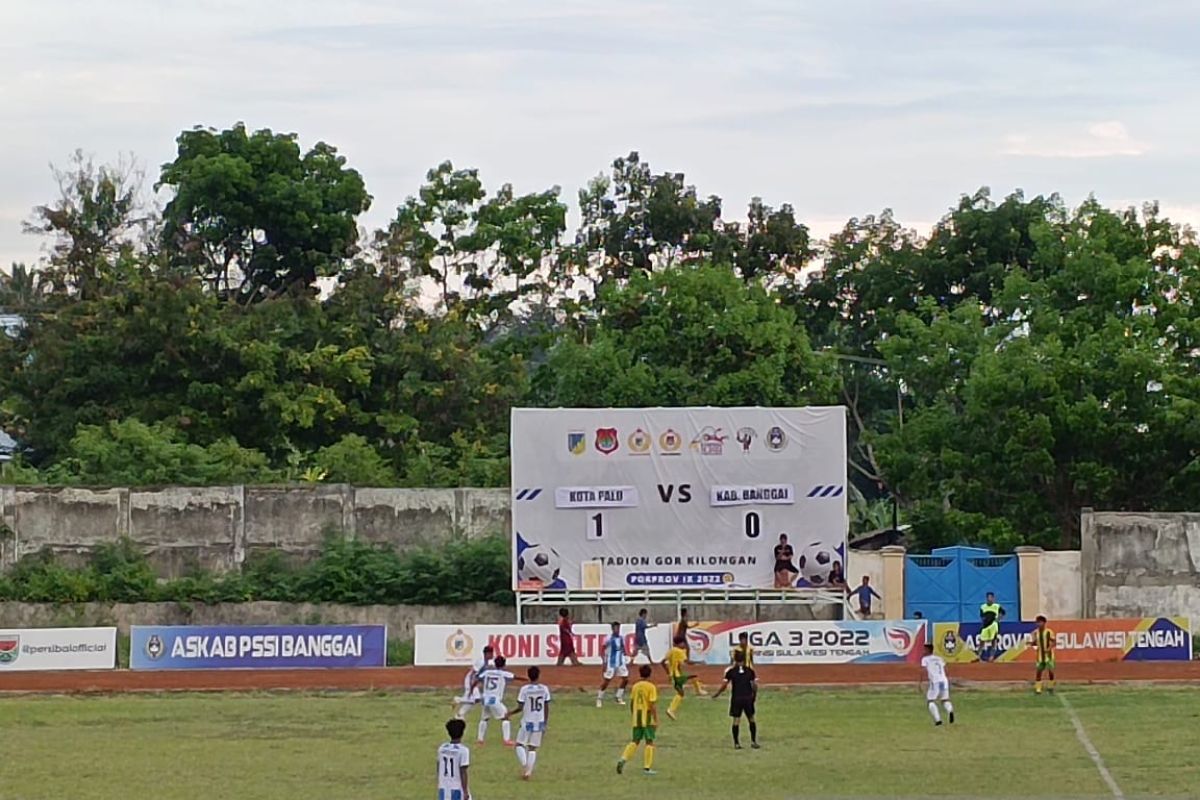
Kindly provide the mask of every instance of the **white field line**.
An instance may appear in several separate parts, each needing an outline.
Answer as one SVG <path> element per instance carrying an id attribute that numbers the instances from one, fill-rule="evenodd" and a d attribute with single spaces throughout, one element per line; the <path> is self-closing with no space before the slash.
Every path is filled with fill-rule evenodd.
<path id="1" fill-rule="evenodd" d="M 1092 760 L 1103 780 L 1115 798 L 1122 800 L 1125 796 L 1106 766 L 1099 752 L 1088 737 L 1080 719 L 1065 695 L 1058 693 L 1057 695 L 1067 714 L 1074 728 L 1079 741 Z"/>

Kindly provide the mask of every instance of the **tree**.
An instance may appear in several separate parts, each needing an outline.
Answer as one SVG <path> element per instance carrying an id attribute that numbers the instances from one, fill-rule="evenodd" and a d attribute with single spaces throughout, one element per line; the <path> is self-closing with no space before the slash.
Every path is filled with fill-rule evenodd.
<path id="1" fill-rule="evenodd" d="M 744 284 L 727 267 L 699 264 L 634 275 L 625 286 L 609 285 L 597 297 L 596 318 L 580 336 L 560 341 L 536 376 L 537 402 L 549 406 L 795 405 L 832 399 L 831 362 L 813 354 L 804 329 L 797 325 L 792 311 L 782 307 L 762 286 Z"/>
<path id="2" fill-rule="evenodd" d="M 179 135 L 177 158 L 163 166 L 158 186 L 169 186 L 175 194 L 164 210 L 163 244 L 174 263 L 194 269 L 214 291 L 245 303 L 257 302 L 293 289 L 310 290 L 319 276 L 335 275 L 357 250 L 357 216 L 369 209 L 371 201 L 359 172 L 346 167 L 346 161 L 333 146 L 320 142 L 303 155 L 294 134 L 276 134 L 266 128 L 249 134 L 242 123 L 224 131 L 197 128 Z"/>
<path id="3" fill-rule="evenodd" d="M 67 170 L 51 168 L 59 189 L 59 197 L 50 204 L 36 207 L 31 221 L 25 224 L 25 232 L 53 237 L 44 274 L 53 291 L 59 294 L 71 294 L 88 301 L 117 282 L 135 266 L 135 248 L 153 220 L 141 206 L 139 193 L 143 175 L 134 161 L 123 162 L 113 166 L 97 166 L 80 151 L 76 151 Z"/>

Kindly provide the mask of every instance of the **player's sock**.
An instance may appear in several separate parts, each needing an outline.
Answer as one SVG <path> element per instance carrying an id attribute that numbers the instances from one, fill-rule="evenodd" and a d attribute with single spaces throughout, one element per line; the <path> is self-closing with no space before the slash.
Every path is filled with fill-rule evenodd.
<path id="1" fill-rule="evenodd" d="M 736 746 L 740 745 L 740 732 L 739 725 L 735 724 L 731 726 L 731 728 L 733 741 Z"/>
<path id="2" fill-rule="evenodd" d="M 537 755 L 537 750 L 532 750 L 528 752 L 527 763 L 525 774 L 527 775 L 532 775 L 536 761 Z"/>
<path id="3" fill-rule="evenodd" d="M 643 766 L 645 770 L 649 770 L 652 768 L 653 764 L 655 748 L 653 744 L 647 743 L 643 755 Z"/>
<path id="4" fill-rule="evenodd" d="M 632 758 L 636 752 L 638 745 L 634 742 L 630 742 L 625 747 L 622 753 L 621 761 L 625 762 Z"/>
<path id="5" fill-rule="evenodd" d="M 1034 685 L 1035 693 L 1040 694 L 1042 691 L 1043 682 L 1040 680 L 1036 680 Z"/>
<path id="6" fill-rule="evenodd" d="M 683 700 L 683 695 L 677 693 L 672 699 L 668 709 L 671 714 L 675 714 L 678 710 Z"/>
<path id="7" fill-rule="evenodd" d="M 692 683 L 697 693 L 702 695 L 707 693 L 706 692 L 703 685 L 698 677 L 693 677 Z"/>
<path id="8" fill-rule="evenodd" d="M 930 713 L 936 724 L 940 724 L 942 720 L 936 702 L 932 701 L 928 701 L 928 706 Z"/>
<path id="9" fill-rule="evenodd" d="M 619 687 L 616 692 L 616 699 L 619 703 L 623 699 L 624 693 L 624 687 Z"/>
<path id="10" fill-rule="evenodd" d="M 515 750 L 517 758 L 522 767 L 526 767 L 528 758 L 526 749 L 522 744 L 517 744 Z"/>
<path id="11" fill-rule="evenodd" d="M 461 719 L 465 719 L 469 712 L 472 706 L 472 703 L 464 703 L 460 704 L 456 713 L 456 718 Z"/>
<path id="12" fill-rule="evenodd" d="M 750 722 L 749 725 L 750 734 L 752 743 L 757 743 L 757 726 L 756 722 Z"/>
<path id="13" fill-rule="evenodd" d="M 477 741 L 482 743 L 485 739 L 488 723 L 485 715 L 485 718 L 481 719 L 478 725 Z"/>
<path id="14" fill-rule="evenodd" d="M 1048 688 L 1052 691 L 1054 690 L 1056 681 L 1053 677 L 1051 677 L 1048 682 Z"/>
<path id="15" fill-rule="evenodd" d="M 508 742 L 512 741 L 511 734 L 511 721 L 505 718 L 502 722 L 502 732 L 504 741 Z"/>
<path id="16" fill-rule="evenodd" d="M 944 708 L 947 713 L 948 717 L 950 723 L 954 723 L 955 719 L 954 710 L 953 704 L 948 699 L 942 702 Z"/>

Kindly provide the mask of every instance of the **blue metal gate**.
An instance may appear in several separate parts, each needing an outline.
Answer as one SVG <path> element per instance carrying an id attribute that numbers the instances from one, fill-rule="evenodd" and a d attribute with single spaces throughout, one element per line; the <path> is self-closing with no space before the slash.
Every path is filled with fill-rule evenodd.
<path id="1" fill-rule="evenodd" d="M 934 549 L 930 555 L 911 555 L 906 557 L 905 572 L 905 616 L 911 619 L 918 610 L 926 620 L 937 622 L 977 621 L 980 608 L 988 592 L 994 592 L 997 602 L 1005 608 L 1007 620 L 1020 620 L 1018 560 L 1016 556 L 994 556 L 987 549 L 966 547 L 949 547 Z"/>

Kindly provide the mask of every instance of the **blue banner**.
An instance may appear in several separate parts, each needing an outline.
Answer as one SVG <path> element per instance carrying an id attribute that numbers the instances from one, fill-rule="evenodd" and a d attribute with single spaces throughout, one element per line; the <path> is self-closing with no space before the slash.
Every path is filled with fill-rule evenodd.
<path id="1" fill-rule="evenodd" d="M 381 667 L 386 665 L 387 628 L 381 625 L 321 625 L 317 626 L 131 626 L 130 668 L 136 670 L 242 669 L 339 668 Z"/>

